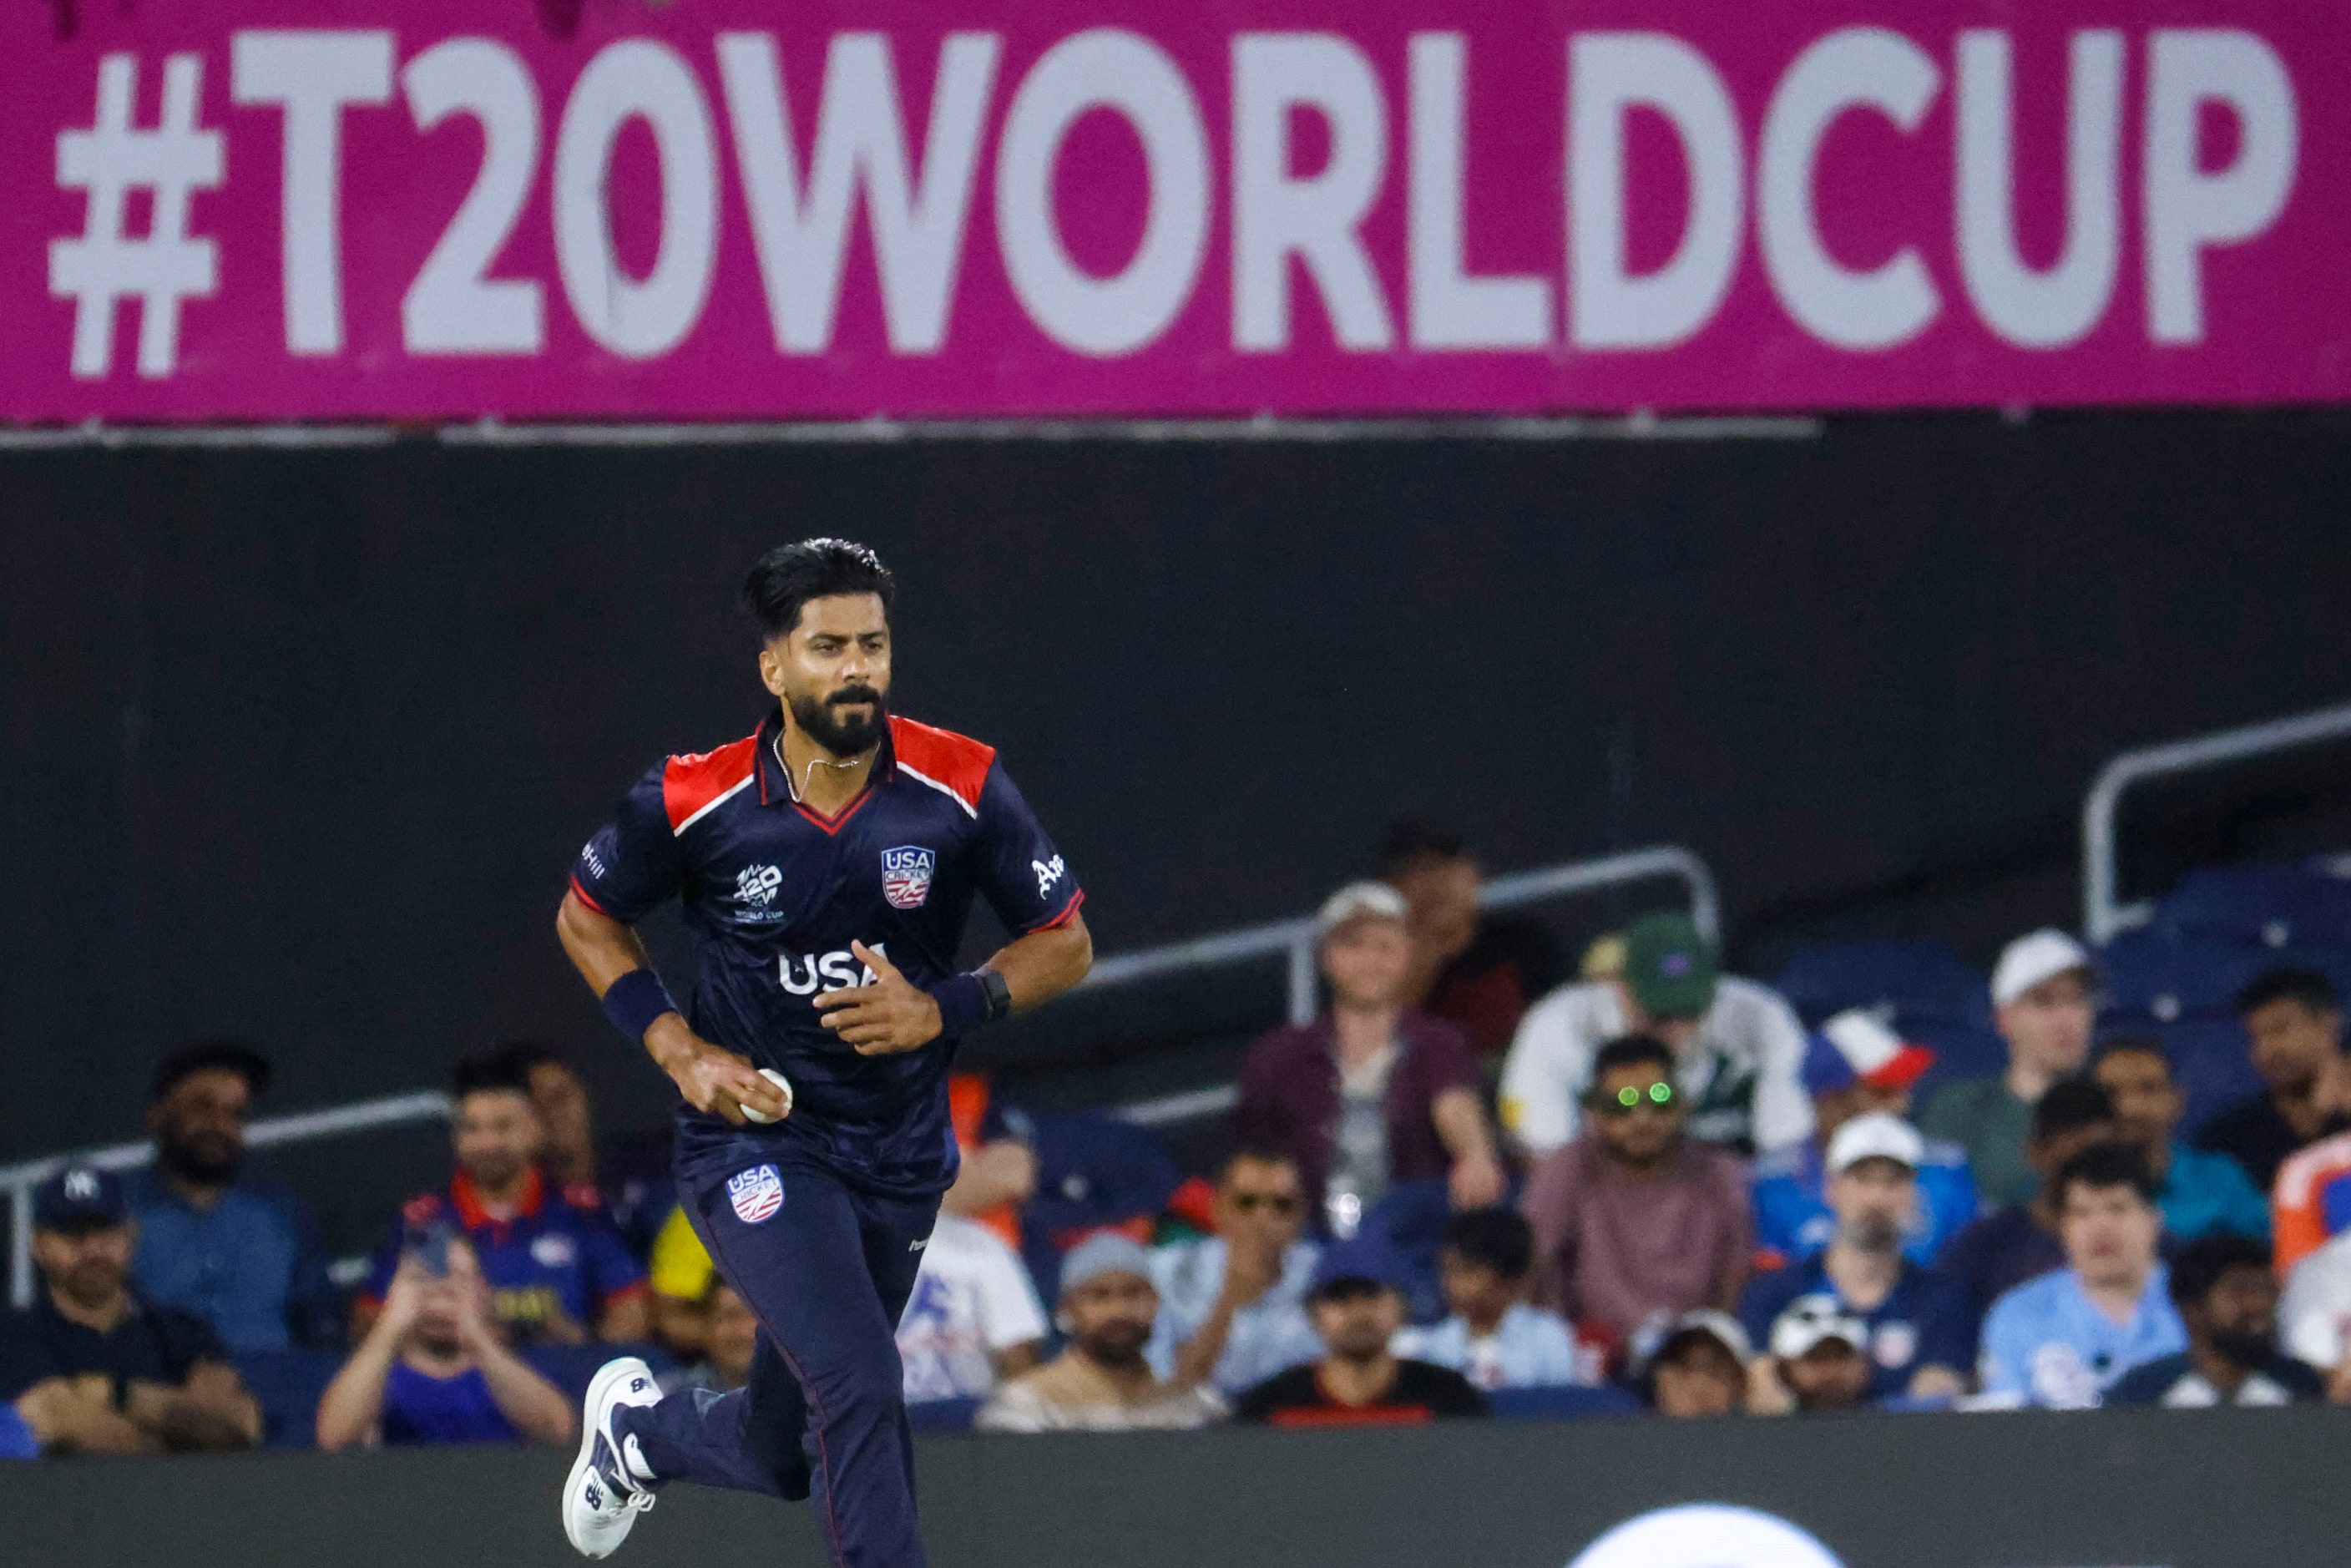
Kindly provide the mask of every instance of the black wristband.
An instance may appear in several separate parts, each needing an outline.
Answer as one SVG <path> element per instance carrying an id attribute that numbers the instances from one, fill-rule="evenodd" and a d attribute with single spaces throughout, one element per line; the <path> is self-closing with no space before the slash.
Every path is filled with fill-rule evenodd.
<path id="1" fill-rule="evenodd" d="M 991 968 L 984 967 L 973 973 L 985 991 L 987 1007 L 985 1020 L 991 1023 L 1009 1016 L 1012 1010 L 1012 1001 L 1008 983 L 1000 973 Z"/>

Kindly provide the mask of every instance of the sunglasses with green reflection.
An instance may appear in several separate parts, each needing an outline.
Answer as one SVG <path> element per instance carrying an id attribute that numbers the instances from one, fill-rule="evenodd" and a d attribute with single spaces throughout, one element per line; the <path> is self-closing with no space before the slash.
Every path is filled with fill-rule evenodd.
<path id="1" fill-rule="evenodd" d="M 1594 1113 L 1611 1118 L 1621 1118 L 1645 1109 L 1662 1114 L 1670 1110 L 1677 1097 L 1677 1091 L 1669 1083 L 1658 1082 L 1643 1088 L 1630 1085 L 1618 1089 L 1613 1096 L 1605 1095 L 1595 1090 L 1586 1096 L 1586 1103 Z"/>

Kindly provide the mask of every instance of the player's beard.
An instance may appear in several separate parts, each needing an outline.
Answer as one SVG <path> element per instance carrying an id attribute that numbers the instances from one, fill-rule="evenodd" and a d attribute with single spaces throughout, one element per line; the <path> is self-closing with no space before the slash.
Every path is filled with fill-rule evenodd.
<path id="1" fill-rule="evenodd" d="M 794 695 L 789 700 L 790 712 L 797 727 L 824 750 L 838 758 L 854 758 L 872 749 L 880 742 L 886 722 L 886 696 L 870 686 L 858 685 L 841 688 L 821 698 Z M 835 706 L 852 702 L 872 704 L 870 716 L 852 718 L 841 714 Z"/>

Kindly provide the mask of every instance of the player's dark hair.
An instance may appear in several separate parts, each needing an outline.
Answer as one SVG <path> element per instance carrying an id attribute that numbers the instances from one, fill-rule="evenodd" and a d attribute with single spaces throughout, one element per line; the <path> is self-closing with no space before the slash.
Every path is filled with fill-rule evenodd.
<path id="1" fill-rule="evenodd" d="M 2158 1040 L 2146 1035 L 2125 1035 L 2101 1041 L 2095 1050 L 2093 1065 L 2117 1055 L 2140 1055 L 2152 1057 L 2163 1063 L 2168 1075 L 2176 1077 L 2168 1049 Z"/>
<path id="2" fill-rule="evenodd" d="M 810 600 L 832 596 L 873 594 L 881 598 L 886 616 L 894 597 L 895 579 L 871 547 L 835 538 L 817 538 L 777 547 L 760 557 L 747 577 L 741 594 L 743 606 L 770 641 L 786 636 L 799 625 L 804 605 Z"/>
<path id="3" fill-rule="evenodd" d="M 1591 1082 L 1594 1089 L 1608 1073 L 1620 1069 L 1639 1066 L 1654 1066 L 1670 1079 L 1677 1068 L 1677 1061 L 1671 1049 L 1662 1041 L 1649 1035 L 1631 1034 L 1613 1040 L 1604 1044 L 1594 1055 L 1591 1073 Z"/>
<path id="4" fill-rule="evenodd" d="M 2114 1112 L 2110 1096 L 2103 1086 L 2085 1076 L 2063 1079 L 2052 1084 L 2033 1108 L 2029 1134 L 2032 1140 L 2041 1141 L 2112 1121 Z"/>
<path id="5" fill-rule="evenodd" d="M 2127 1186 L 2151 1207 L 2158 1203 L 2160 1188 L 2138 1146 L 2116 1142 L 2095 1144 L 2071 1157 L 2059 1170 L 2052 1181 L 2052 1200 L 2062 1209 L 2072 1188 L 2078 1186 L 2095 1191 Z"/>
<path id="6" fill-rule="evenodd" d="M 450 1072 L 449 1093 L 453 1103 L 480 1092 L 510 1092 L 529 1097 L 529 1068 L 508 1049 L 501 1048 L 463 1057 Z"/>
<path id="7" fill-rule="evenodd" d="M 2241 1018 L 2279 1000 L 2292 1000 L 2312 1015 L 2341 1011 L 2339 995 L 2330 977 L 2318 970 L 2298 967 L 2283 967 L 2264 972 L 2242 988 L 2234 998 L 2234 1012 Z"/>
<path id="8" fill-rule="evenodd" d="M 1489 1269 L 1506 1281 L 1522 1280 L 1532 1269 L 1534 1240 L 1530 1222 L 1515 1209 L 1498 1206 L 1463 1211 L 1447 1218 L 1440 1233 L 1440 1249 L 1451 1251 L 1466 1262 Z"/>
<path id="9" fill-rule="evenodd" d="M 250 1095 L 257 1099 L 270 1085 L 275 1072 L 267 1057 L 256 1047 L 245 1040 L 229 1038 L 207 1038 L 183 1045 L 168 1053 L 158 1065 L 151 1084 L 151 1103 L 163 1099 L 183 1080 L 198 1071 L 227 1070 L 245 1079 Z"/>
<path id="10" fill-rule="evenodd" d="M 2273 1267 L 2273 1253 L 2268 1244 L 2241 1235 L 2219 1235 L 2196 1239 L 2182 1246 L 2169 1260 L 2168 1291 L 2173 1301 L 2183 1309 L 2202 1303 L 2228 1272 L 2240 1269 L 2252 1269 L 2268 1274 Z"/>
<path id="11" fill-rule="evenodd" d="M 1384 832 L 1379 848 L 1375 870 L 1384 877 L 1401 873 L 1426 859 L 1458 860 L 1468 854 L 1462 837 L 1450 828 L 1428 820 L 1408 819 L 1391 822 Z"/>

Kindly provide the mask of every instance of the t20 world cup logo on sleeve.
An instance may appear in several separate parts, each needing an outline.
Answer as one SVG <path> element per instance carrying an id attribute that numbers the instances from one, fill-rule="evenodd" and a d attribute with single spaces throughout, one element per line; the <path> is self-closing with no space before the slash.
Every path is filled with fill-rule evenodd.
<path id="1" fill-rule="evenodd" d="M 894 909 L 912 910 L 924 905 L 931 887 L 936 862 L 934 851 L 916 846 L 903 846 L 882 851 L 883 889 L 886 900 Z"/>

